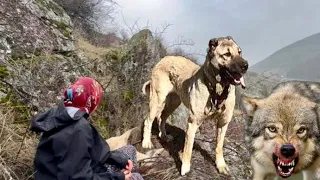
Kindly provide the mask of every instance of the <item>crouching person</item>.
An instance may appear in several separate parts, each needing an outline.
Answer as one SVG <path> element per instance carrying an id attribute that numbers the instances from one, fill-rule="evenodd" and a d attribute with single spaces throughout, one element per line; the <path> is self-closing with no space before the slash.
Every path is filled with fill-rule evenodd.
<path id="1" fill-rule="evenodd" d="M 136 149 L 132 146 L 123 147 L 117 151 L 111 151 L 107 143 L 87 119 L 90 115 L 98 106 L 102 97 L 102 88 L 94 79 L 86 77 L 81 77 L 68 88 L 64 93 L 64 102 L 57 106 L 47 111 L 37 115 L 31 122 L 31 130 L 37 132 L 43 132 L 42 136 L 38 145 L 34 161 L 35 171 L 34 180 L 130 180 L 128 179 L 138 180 L 143 179 L 141 175 L 137 173 L 133 173 L 136 167 L 135 160 L 135 153 Z"/>

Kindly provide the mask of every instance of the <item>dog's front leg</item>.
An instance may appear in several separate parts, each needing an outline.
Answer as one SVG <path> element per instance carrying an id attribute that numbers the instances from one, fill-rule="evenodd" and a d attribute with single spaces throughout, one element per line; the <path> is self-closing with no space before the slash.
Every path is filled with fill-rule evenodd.
<path id="1" fill-rule="evenodd" d="M 189 119 L 187 129 L 187 131 L 185 139 L 184 149 L 182 154 L 180 154 L 180 158 L 182 162 L 181 170 L 181 174 L 182 176 L 189 172 L 190 171 L 191 163 L 191 159 L 193 147 L 195 135 L 200 125 L 196 122 L 191 120 L 190 116 Z"/>
<path id="2" fill-rule="evenodd" d="M 219 172 L 224 174 L 229 175 L 229 169 L 225 161 L 223 154 L 223 148 L 225 135 L 228 128 L 228 125 L 231 119 L 232 118 L 232 114 L 231 117 L 226 117 L 220 120 L 218 120 L 217 127 L 217 132 L 216 139 L 217 137 L 216 154 L 216 165 Z M 231 118 L 230 119 L 230 120 L 228 119 L 226 118 Z"/>

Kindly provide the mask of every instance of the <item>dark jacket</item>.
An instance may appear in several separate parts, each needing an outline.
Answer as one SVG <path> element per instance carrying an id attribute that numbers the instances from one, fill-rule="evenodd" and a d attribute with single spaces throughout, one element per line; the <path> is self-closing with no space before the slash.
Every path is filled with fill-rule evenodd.
<path id="1" fill-rule="evenodd" d="M 97 131 L 87 120 L 88 115 L 84 112 L 80 111 L 76 112 L 72 119 L 63 105 L 59 105 L 58 107 L 40 114 L 33 119 L 31 125 L 31 130 L 37 132 L 43 132 L 40 142 L 37 149 L 34 162 L 35 170 L 35 180 L 124 180 L 125 178 L 123 172 L 108 173 L 104 163 L 113 164 L 122 169 L 126 166 L 128 159 L 124 154 L 117 152 L 111 152 L 108 145 L 104 139 L 99 135 Z"/>

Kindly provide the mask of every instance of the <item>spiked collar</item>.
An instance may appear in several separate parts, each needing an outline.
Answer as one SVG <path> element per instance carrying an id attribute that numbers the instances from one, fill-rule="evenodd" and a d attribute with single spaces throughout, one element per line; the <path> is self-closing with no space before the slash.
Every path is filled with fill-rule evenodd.
<path id="1" fill-rule="evenodd" d="M 229 93 L 230 83 L 220 74 L 218 69 L 217 69 L 210 63 L 209 63 L 205 66 L 212 66 L 210 67 L 204 67 L 203 70 L 203 81 L 204 83 L 207 87 L 210 94 L 210 109 L 212 110 L 214 105 L 215 109 L 220 109 L 224 110 L 225 108 L 225 104 L 224 102 L 227 98 Z"/>

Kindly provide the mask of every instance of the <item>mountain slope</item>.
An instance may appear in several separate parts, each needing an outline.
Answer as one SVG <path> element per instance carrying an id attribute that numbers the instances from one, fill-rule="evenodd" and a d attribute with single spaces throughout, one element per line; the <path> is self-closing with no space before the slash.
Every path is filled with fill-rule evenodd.
<path id="1" fill-rule="evenodd" d="M 269 76 L 271 74 L 281 77 L 289 79 L 298 79 L 305 80 L 318 81 L 320 76 L 320 72 L 316 68 L 320 66 L 320 33 L 317 33 L 295 42 L 277 51 L 268 57 L 249 68 L 251 71 L 259 73 Z"/>
<path id="2" fill-rule="evenodd" d="M 298 79 L 304 79 L 314 81 L 319 81 L 320 79 L 320 74 L 319 70 L 320 64 L 320 53 L 319 51 L 318 57 L 313 58 L 307 61 L 308 62 L 303 62 L 296 66 L 291 69 L 287 74 L 287 75 L 289 78 Z"/>

